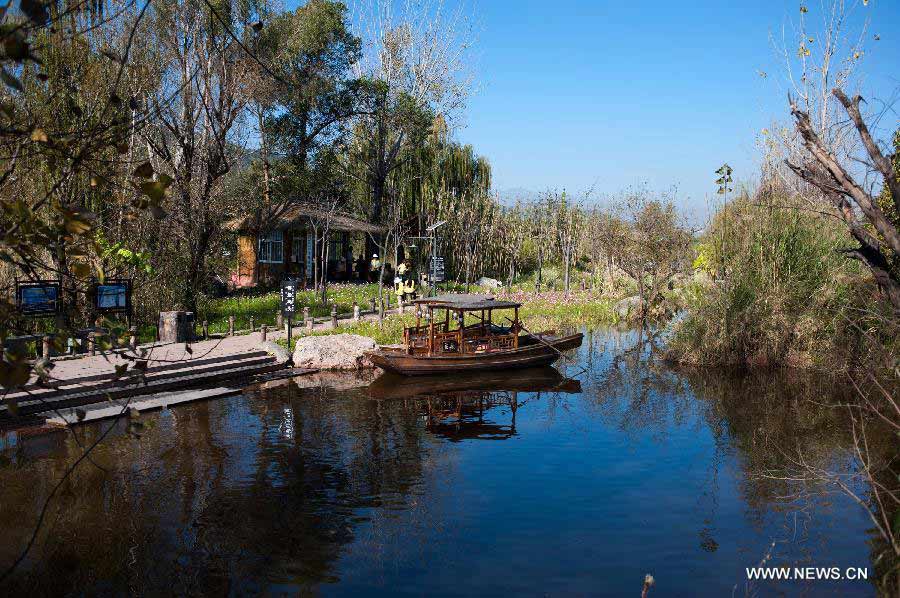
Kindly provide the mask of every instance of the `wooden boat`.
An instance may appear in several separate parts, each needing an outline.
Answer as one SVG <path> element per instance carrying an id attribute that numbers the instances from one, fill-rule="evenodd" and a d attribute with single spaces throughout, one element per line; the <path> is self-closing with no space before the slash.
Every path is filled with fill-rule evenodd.
<path id="1" fill-rule="evenodd" d="M 416 325 L 405 329 L 403 346 L 381 348 L 366 354 L 377 367 L 403 375 L 424 375 L 546 366 L 557 360 L 562 351 L 580 346 L 583 334 L 558 335 L 553 332 L 533 334 L 521 334 L 524 330 L 518 316 L 519 302 L 499 301 L 488 295 L 452 294 L 416 300 Z M 507 318 L 509 326 L 496 325 L 492 320 L 494 310 L 513 310 L 513 318 Z"/>

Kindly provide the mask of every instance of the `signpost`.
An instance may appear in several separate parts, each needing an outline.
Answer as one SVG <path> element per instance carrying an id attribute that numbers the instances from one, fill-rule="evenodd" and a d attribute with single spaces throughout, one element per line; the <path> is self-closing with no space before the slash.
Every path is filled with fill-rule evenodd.
<path id="1" fill-rule="evenodd" d="M 282 282 L 281 293 L 281 312 L 286 321 L 288 343 L 292 336 L 292 321 L 296 313 L 296 304 L 297 280 L 286 279 Z"/>
<path id="2" fill-rule="evenodd" d="M 429 276 L 435 283 L 444 282 L 445 280 L 445 273 L 444 258 L 439 256 L 432 256 L 431 261 L 431 265 L 429 271 Z"/>
<path id="3" fill-rule="evenodd" d="M 58 281 L 49 281 L 45 280 L 32 282 L 16 282 L 16 305 L 18 310 L 22 315 L 36 317 L 57 315 L 60 311 L 61 301 L 60 285 Z"/>

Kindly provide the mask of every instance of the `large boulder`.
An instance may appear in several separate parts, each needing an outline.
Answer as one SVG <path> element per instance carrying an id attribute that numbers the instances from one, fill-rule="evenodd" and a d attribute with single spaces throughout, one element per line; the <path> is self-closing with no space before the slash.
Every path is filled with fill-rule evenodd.
<path id="1" fill-rule="evenodd" d="M 294 367 L 319 369 L 324 370 L 356 370 L 375 367 L 363 353 L 376 349 L 376 344 L 373 339 L 359 335 L 347 334 L 302 337 L 297 339 L 293 356 Z"/>
<path id="2" fill-rule="evenodd" d="M 501 287 L 502 283 L 496 279 L 485 277 L 481 277 L 475 282 L 476 286 L 484 287 L 489 288 L 496 289 Z"/>

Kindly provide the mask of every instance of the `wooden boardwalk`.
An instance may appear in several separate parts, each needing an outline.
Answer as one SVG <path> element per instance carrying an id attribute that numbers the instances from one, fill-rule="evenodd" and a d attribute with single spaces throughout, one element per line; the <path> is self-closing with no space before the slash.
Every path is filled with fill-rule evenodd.
<path id="1" fill-rule="evenodd" d="M 2 396 L 6 399 L 14 399 L 15 406 L 0 403 L 0 426 L 5 427 L 45 420 L 62 424 L 110 417 L 120 414 L 124 406 L 140 410 L 165 407 L 169 405 L 239 393 L 250 381 L 306 374 L 314 370 L 286 369 L 285 356 L 277 357 L 264 350 L 259 330 L 189 343 L 156 343 L 140 346 L 135 350 L 121 349 L 90 356 L 53 358 L 49 383 L 40 383 L 34 375 L 27 386 Z M 267 333 L 267 341 L 273 342 L 285 338 L 285 330 L 272 330 Z M 330 318 L 315 322 L 314 330 L 332 329 L 334 324 Z M 360 316 L 360 320 L 375 320 L 378 316 L 370 312 Z M 307 330 L 297 324 L 293 330 L 295 338 Z M 351 318 L 339 318 L 339 326 L 351 324 Z M 116 376 L 117 368 L 123 373 Z"/>

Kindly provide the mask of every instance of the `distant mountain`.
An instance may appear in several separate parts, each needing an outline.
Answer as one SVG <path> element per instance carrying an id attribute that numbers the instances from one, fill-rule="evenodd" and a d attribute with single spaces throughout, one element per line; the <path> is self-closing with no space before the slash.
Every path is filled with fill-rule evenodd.
<path id="1" fill-rule="evenodd" d="M 515 205 L 516 201 L 528 202 L 536 199 L 540 196 L 540 192 L 528 189 L 515 187 L 517 188 L 514 188 L 495 189 L 502 205 L 509 206 Z"/>

